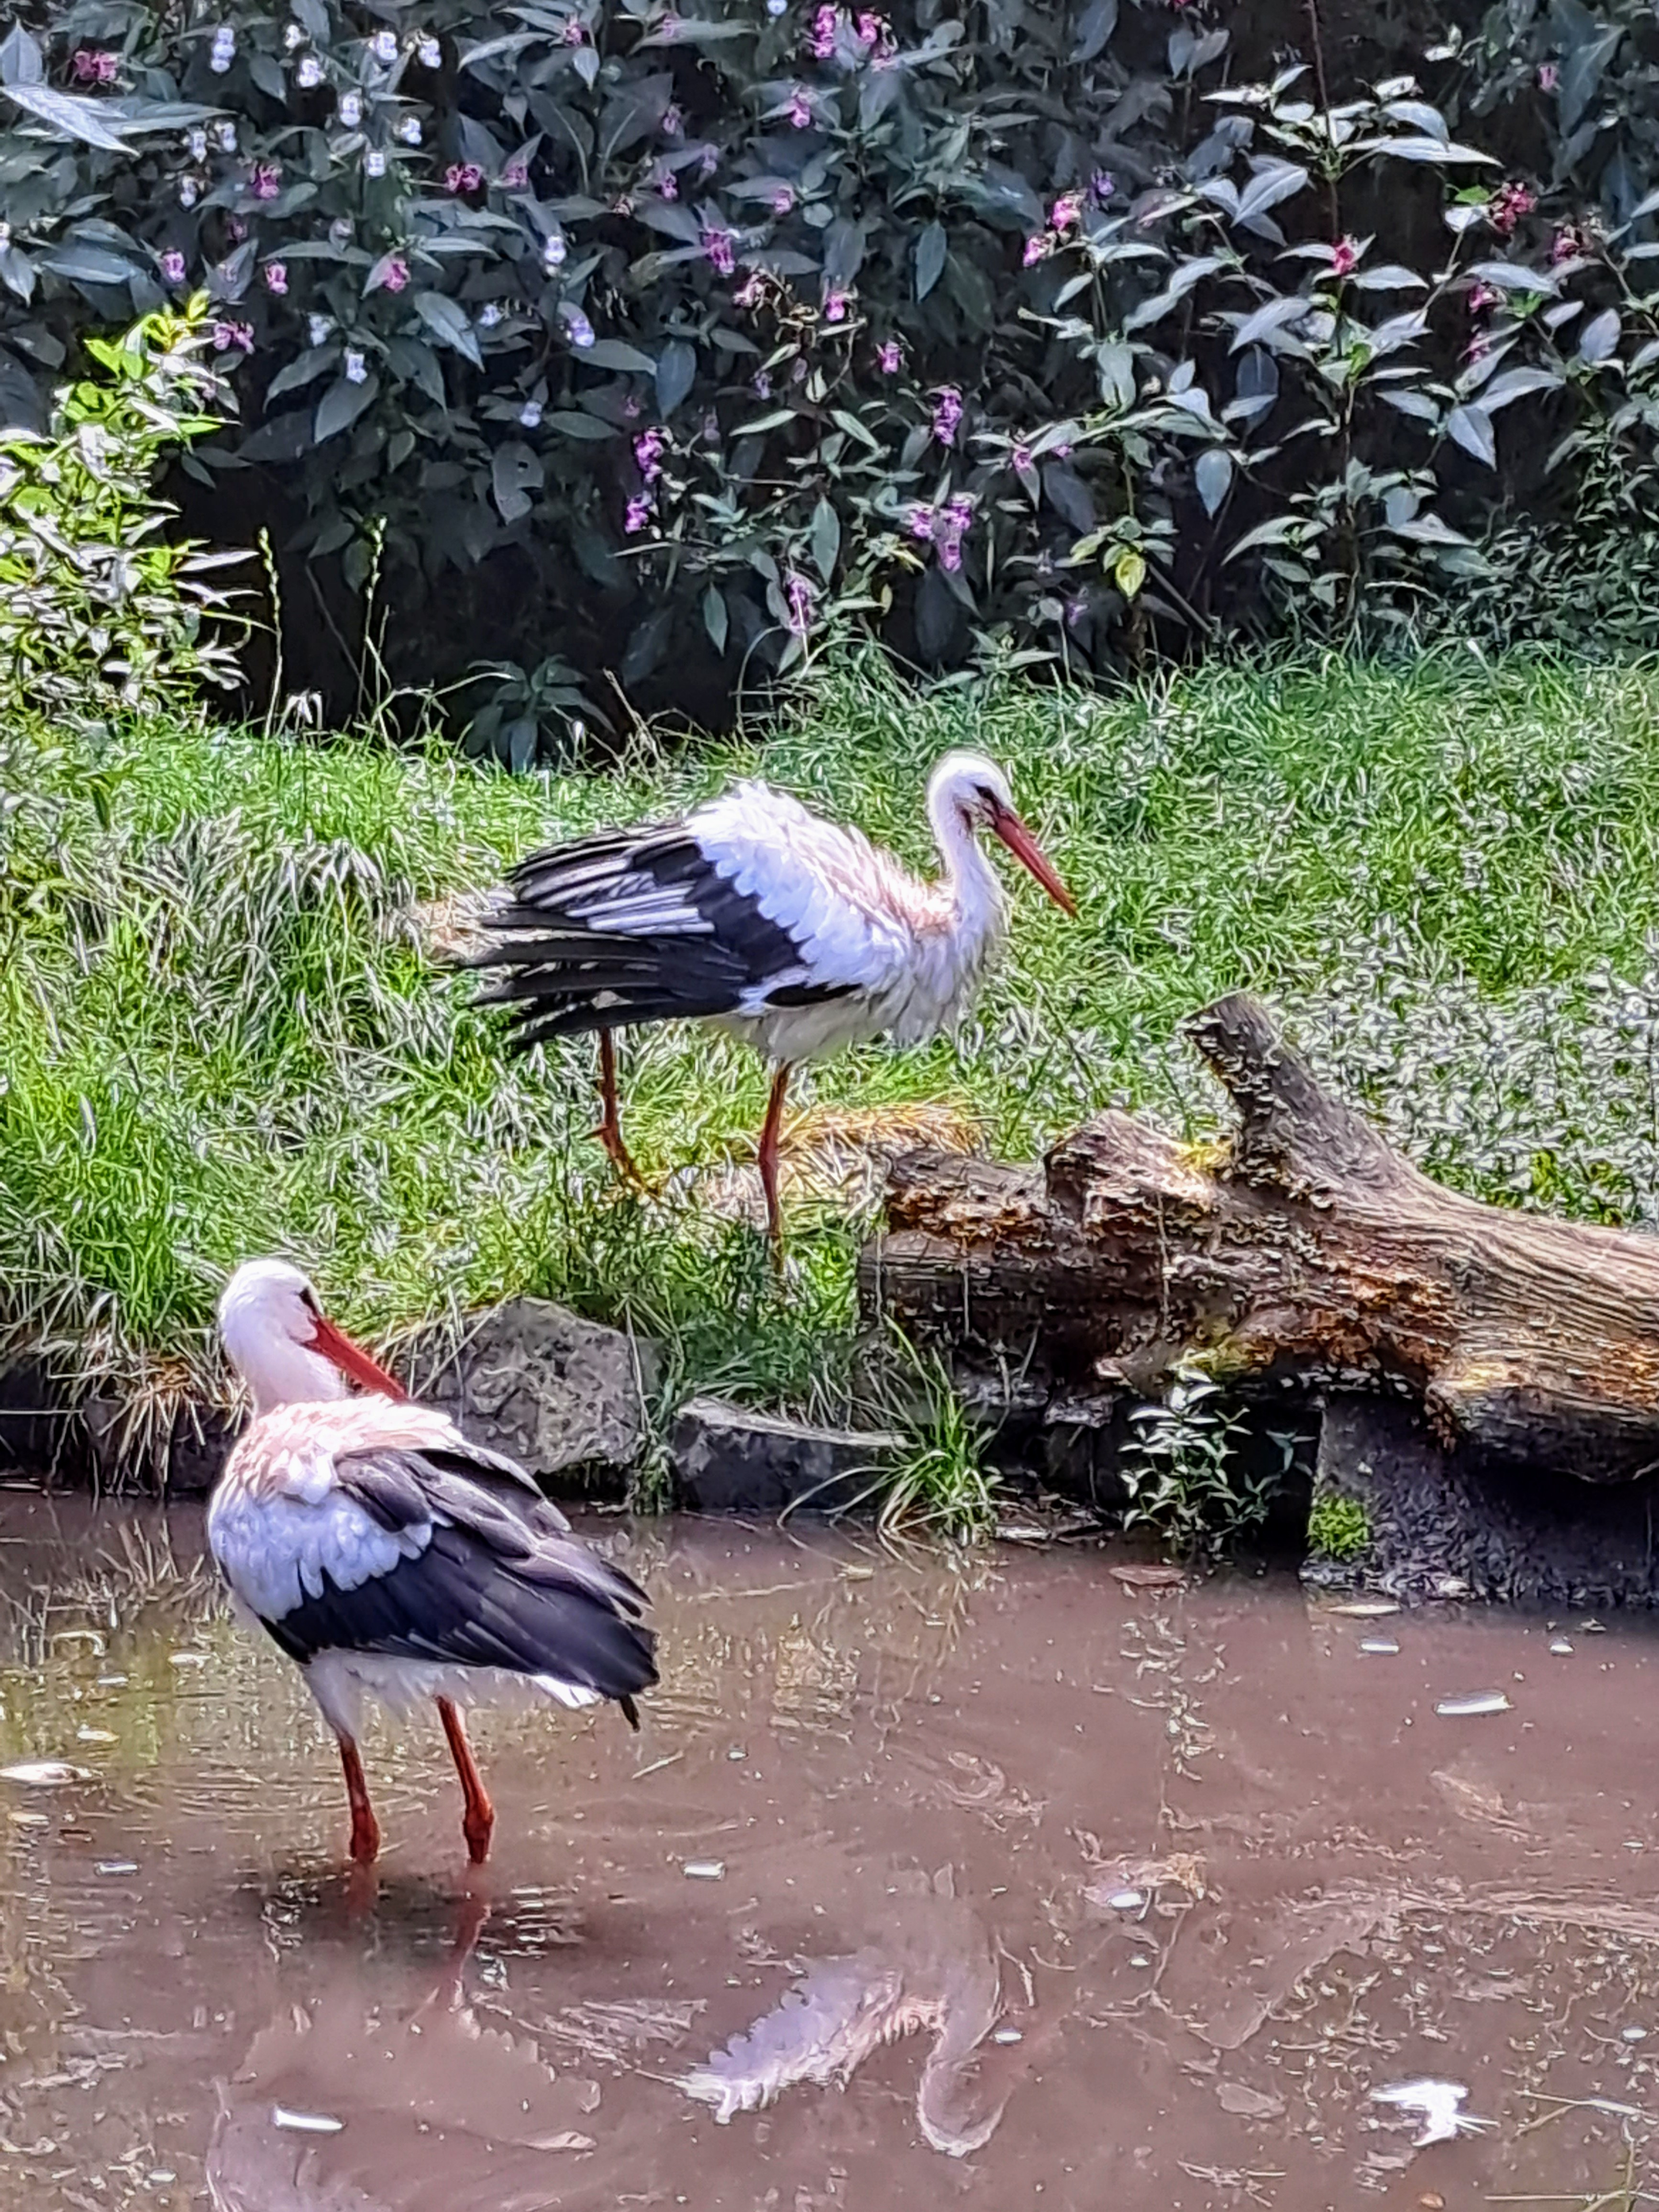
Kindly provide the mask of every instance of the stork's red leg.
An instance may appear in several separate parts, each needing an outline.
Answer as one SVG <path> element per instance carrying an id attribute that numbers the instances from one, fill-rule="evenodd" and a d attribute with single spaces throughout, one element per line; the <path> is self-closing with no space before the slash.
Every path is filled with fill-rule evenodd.
<path id="1" fill-rule="evenodd" d="M 758 1162 L 767 1210 L 768 1231 L 775 1257 L 781 1259 L 782 1249 L 782 1221 L 778 1191 L 778 1161 L 784 1102 L 792 1070 L 789 1062 L 779 1066 L 772 1087 L 758 1149 Z"/>
<path id="2" fill-rule="evenodd" d="M 369 1866 L 377 1857 L 380 1843 L 380 1830 L 370 1802 L 362 1761 L 356 1742 L 350 1736 L 343 1735 L 338 1739 L 351 1815 L 349 1855 L 356 1865 Z"/>
<path id="3" fill-rule="evenodd" d="M 620 1175 L 636 1189 L 643 1190 L 647 1187 L 624 1142 L 621 1133 L 614 1041 L 611 1030 L 602 1030 L 599 1034 L 602 1118 L 595 1133 Z"/>
<path id="4" fill-rule="evenodd" d="M 440 1697 L 436 1703 L 449 1747 L 461 1783 L 465 1801 L 463 1827 L 471 1863 L 480 1864 L 487 1858 L 495 1820 L 494 1808 L 475 1762 L 459 1711 L 450 1698 Z"/>

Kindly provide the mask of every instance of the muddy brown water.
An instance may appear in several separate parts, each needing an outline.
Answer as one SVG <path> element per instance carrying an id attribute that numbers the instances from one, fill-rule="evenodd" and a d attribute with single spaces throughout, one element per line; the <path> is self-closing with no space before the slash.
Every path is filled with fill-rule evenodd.
<path id="1" fill-rule="evenodd" d="M 0 1494 L 0 1763 L 65 1761 L 87 1779 L 0 1785 L 0 2206 L 40 2212 L 209 2204 L 237 2212 L 526 2212 L 536 2208 L 1123 2208 L 1600 2205 L 1659 2202 L 1659 1647 L 1643 1628 L 1443 1611 L 1366 1620 L 1322 1607 L 1286 1577 L 1132 1594 L 1098 1552 L 890 1556 L 860 1540 L 684 1522 L 662 1529 L 597 1524 L 657 1595 L 665 1678 L 636 1739 L 615 1715 L 479 1719 L 478 1746 L 500 1813 L 495 1858 L 470 1878 L 438 1727 L 377 1729 L 365 1751 L 388 1844 L 372 1895 L 356 1894 L 341 1869 L 345 1813 L 331 1745 L 294 1670 L 224 1617 L 202 1564 L 200 1522 Z M 1413 2150 L 1413 2124 L 1370 2093 L 1422 2075 L 1458 2081 L 1486 2131 Z M 1494 1691 L 1507 1711 L 1445 1717 L 1438 1701 Z"/>

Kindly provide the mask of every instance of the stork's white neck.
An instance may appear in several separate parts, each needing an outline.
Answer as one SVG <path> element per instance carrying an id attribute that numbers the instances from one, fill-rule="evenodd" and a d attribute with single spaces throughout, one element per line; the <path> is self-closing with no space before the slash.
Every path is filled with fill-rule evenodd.
<path id="1" fill-rule="evenodd" d="M 999 877 L 981 848 L 973 826 L 950 783 L 929 790 L 928 817 L 941 860 L 941 883 L 952 912 L 952 933 L 963 948 L 975 953 L 1001 932 L 1005 911 L 1003 894 Z"/>
<path id="2" fill-rule="evenodd" d="M 287 1334 L 249 1328 L 234 1337 L 230 1325 L 225 1330 L 228 1351 L 247 1385 L 255 1418 L 282 1406 L 341 1400 L 350 1395 L 346 1379 L 331 1362 Z"/>

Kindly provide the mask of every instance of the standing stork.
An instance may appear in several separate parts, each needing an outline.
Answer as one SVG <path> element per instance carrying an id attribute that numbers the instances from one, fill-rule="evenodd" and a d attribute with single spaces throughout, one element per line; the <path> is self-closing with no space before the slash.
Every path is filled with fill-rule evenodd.
<path id="1" fill-rule="evenodd" d="M 613 1698 L 637 1728 L 634 1694 L 656 1682 L 653 1633 L 640 1625 L 646 1595 L 631 1578 L 586 1547 L 526 1473 L 509 1459 L 467 1440 L 443 1414 L 412 1403 L 398 1383 L 325 1316 L 306 1276 L 283 1261 L 263 1259 L 240 1267 L 222 1297 L 218 1316 L 226 1352 L 251 1393 L 254 1420 L 234 1448 L 208 1509 L 207 1538 L 240 1613 L 298 1663 L 339 1745 L 351 1812 L 350 1858 L 372 1863 L 380 1843 L 357 1746 L 365 1692 L 398 1709 L 434 1701 L 465 1795 L 464 1834 L 474 1864 L 487 1857 L 495 1815 L 468 1742 L 459 1708 L 477 1703 L 553 1704 L 576 1709 Z M 368 1395 L 349 1395 L 348 1377 Z"/>
<path id="2" fill-rule="evenodd" d="M 757 1047 L 776 1067 L 758 1151 L 770 1238 L 779 1247 L 778 1151 L 785 1095 L 793 1065 L 884 1034 L 902 1046 L 921 1042 L 957 1018 L 969 1001 L 1004 927 L 1002 889 L 975 835 L 982 827 L 1000 839 L 1068 915 L 1075 903 L 1018 811 L 1004 771 L 981 755 L 953 750 L 939 762 L 927 784 L 927 811 L 942 866 L 936 880 L 918 879 L 855 829 L 830 822 L 760 781 L 745 781 L 675 821 L 603 833 L 532 854 L 512 872 L 509 892 L 484 919 L 499 942 L 472 963 L 507 972 L 480 998 L 518 1006 L 511 1039 L 517 1047 L 596 1030 L 599 1034 L 603 1115 L 598 1134 L 620 1170 L 638 1180 L 621 1133 L 611 1031 L 629 1024 L 702 1017 Z"/>

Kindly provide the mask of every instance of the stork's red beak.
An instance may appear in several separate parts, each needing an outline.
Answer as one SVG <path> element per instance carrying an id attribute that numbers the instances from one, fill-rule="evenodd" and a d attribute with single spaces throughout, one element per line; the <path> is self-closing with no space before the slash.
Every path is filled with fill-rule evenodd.
<path id="1" fill-rule="evenodd" d="M 406 1401 L 409 1394 L 365 1352 L 325 1316 L 317 1316 L 311 1347 L 368 1390 L 399 1401 Z"/>
<path id="2" fill-rule="evenodd" d="M 1068 915 L 1076 916 L 1077 904 L 1024 823 L 1012 809 L 997 805 L 992 812 L 990 828 L 1010 851 L 1032 875 L 1055 903 Z"/>

